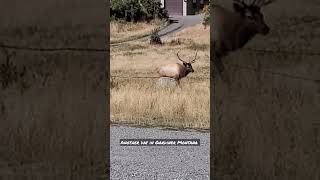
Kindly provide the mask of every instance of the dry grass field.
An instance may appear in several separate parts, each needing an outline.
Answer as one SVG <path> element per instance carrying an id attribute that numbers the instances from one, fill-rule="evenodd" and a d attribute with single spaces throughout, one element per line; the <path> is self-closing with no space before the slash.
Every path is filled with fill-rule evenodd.
<path id="1" fill-rule="evenodd" d="M 9 86 L 4 86 L 5 79 L 1 78 L 0 109 L 1 132 L 0 141 L 0 179 L 50 179 L 54 177 L 58 179 L 63 179 L 67 176 L 77 179 L 92 179 L 97 176 L 97 167 L 103 168 L 104 164 L 104 145 L 100 142 L 103 137 L 98 128 L 104 126 L 97 119 L 104 119 L 106 104 L 100 99 L 106 97 L 101 92 L 106 88 L 102 82 L 104 74 L 103 66 L 100 62 L 103 57 L 81 53 L 76 54 L 72 53 L 32 53 L 19 51 L 11 60 L 7 71 L 3 71 L 4 57 L 2 52 L 0 55 L 1 77 L 8 77 Z M 24 74 L 14 79 L 14 74 L 2 74 L 10 71 Z M 87 58 L 91 58 L 91 64 L 87 63 Z M 99 176 L 104 175 L 101 170 Z M 98 163 L 97 157 L 101 157 Z M 102 77 L 101 81 L 97 79 Z"/>
<path id="2" fill-rule="evenodd" d="M 111 111 L 113 123 L 122 123 L 147 126 L 160 126 L 182 128 L 209 129 L 209 67 L 209 27 L 205 30 L 202 25 L 197 25 L 183 30 L 179 32 L 173 37 L 162 38 L 164 45 L 150 45 L 148 41 L 140 41 L 132 42 L 111 47 L 111 76 L 114 76 L 111 81 Z M 150 78 L 157 76 L 156 69 L 162 65 L 179 62 L 176 54 L 179 49 L 182 49 L 180 53 L 185 60 L 193 58 L 196 50 L 198 50 L 198 59 L 193 65 L 195 72 L 190 74 L 184 79 L 181 80 L 181 88 L 157 88 L 155 85 L 157 78 Z M 134 78 L 136 77 L 151 77 L 149 78 Z"/>
<path id="3" fill-rule="evenodd" d="M 90 179 L 107 178 L 104 172 L 106 155 L 106 139 L 105 125 L 106 121 L 106 65 L 105 61 L 106 53 L 92 53 L 84 51 L 37 51 L 7 48 L 0 48 L 0 179 L 12 180 L 21 179 L 27 180 L 44 179 L 50 180 L 57 179 Z M 34 0 L 18 5 L 13 1 L 5 0 L 1 9 L 0 42 L 7 45 L 37 48 L 63 48 L 67 47 L 80 48 L 104 48 L 106 41 L 106 8 L 102 8 L 98 2 L 83 2 L 56 0 L 58 1 Z M 7 62 L 7 53 L 12 56 Z"/>

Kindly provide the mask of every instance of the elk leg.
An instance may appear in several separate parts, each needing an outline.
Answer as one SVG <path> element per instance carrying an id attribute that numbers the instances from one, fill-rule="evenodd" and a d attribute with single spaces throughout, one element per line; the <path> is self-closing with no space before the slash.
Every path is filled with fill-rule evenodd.
<path id="1" fill-rule="evenodd" d="M 229 83 L 230 82 L 228 76 L 227 76 L 225 72 L 224 74 L 224 65 L 221 60 L 221 56 L 220 56 L 218 54 L 214 55 L 215 58 L 213 60 L 213 62 L 217 70 L 217 74 L 219 74 L 219 77 L 220 75 L 222 81 Z"/>
<path id="2" fill-rule="evenodd" d="M 179 79 L 176 80 L 178 87 L 180 87 L 181 88 Z"/>

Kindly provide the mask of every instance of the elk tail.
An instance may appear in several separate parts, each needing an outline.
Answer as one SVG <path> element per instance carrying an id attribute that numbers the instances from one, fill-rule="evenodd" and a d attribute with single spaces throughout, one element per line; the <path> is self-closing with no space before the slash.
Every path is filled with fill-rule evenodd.
<path id="1" fill-rule="evenodd" d="M 154 69 L 155 74 L 157 74 L 160 78 L 160 71 L 159 73 L 160 68 L 158 67 Z"/>

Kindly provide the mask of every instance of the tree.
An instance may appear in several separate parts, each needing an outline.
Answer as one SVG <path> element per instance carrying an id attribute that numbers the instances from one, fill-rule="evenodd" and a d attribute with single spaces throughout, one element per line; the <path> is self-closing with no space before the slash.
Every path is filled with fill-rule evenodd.
<path id="1" fill-rule="evenodd" d="M 210 9 L 212 9 L 212 4 L 213 4 L 211 0 L 209 0 L 209 5 L 207 5 L 203 8 L 203 12 L 204 16 L 202 24 L 203 24 L 206 29 L 206 26 L 210 25 Z"/>
<path id="2" fill-rule="evenodd" d="M 167 12 L 165 9 L 161 8 L 161 4 L 159 1 L 155 0 L 111 0 L 111 16 L 116 19 L 122 19 L 127 21 L 131 21 L 148 20 L 157 18 L 161 19 L 165 18 L 166 20 L 168 17 Z"/>

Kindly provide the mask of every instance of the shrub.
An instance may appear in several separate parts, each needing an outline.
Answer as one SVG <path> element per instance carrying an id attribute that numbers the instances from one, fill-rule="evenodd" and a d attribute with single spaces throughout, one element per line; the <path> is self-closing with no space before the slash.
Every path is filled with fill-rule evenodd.
<path id="1" fill-rule="evenodd" d="M 161 46 L 162 42 L 161 39 L 158 33 L 159 32 L 159 28 L 155 28 L 157 29 L 154 29 L 151 35 L 150 40 L 150 44 L 160 44 Z"/>
<path id="2" fill-rule="evenodd" d="M 161 8 L 161 2 L 156 0 L 141 0 L 141 3 L 145 9 L 145 12 L 149 18 L 154 19 L 158 18 L 161 19 L 167 19 L 168 17 L 168 11 L 163 8 Z"/>
<path id="3" fill-rule="evenodd" d="M 143 15 L 143 13 L 139 4 L 136 0 L 111 0 L 111 16 L 115 19 L 122 19 L 128 21 L 132 21 Z"/>
<path id="4" fill-rule="evenodd" d="M 203 12 L 202 13 L 204 14 L 204 18 L 202 23 L 206 29 L 207 24 L 208 25 L 210 25 L 210 7 L 211 6 L 207 5 L 203 8 Z"/>
<path id="5" fill-rule="evenodd" d="M 171 46 L 181 45 L 182 43 L 180 39 L 181 38 L 175 38 L 171 40 L 171 42 L 170 40 L 168 44 Z"/>

